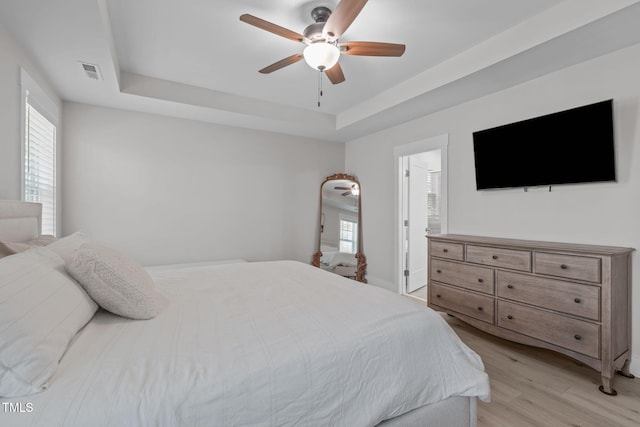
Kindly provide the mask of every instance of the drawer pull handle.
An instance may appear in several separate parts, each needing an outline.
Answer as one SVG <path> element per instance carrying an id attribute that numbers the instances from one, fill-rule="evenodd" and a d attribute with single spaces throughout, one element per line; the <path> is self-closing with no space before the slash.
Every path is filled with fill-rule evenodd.
<path id="1" fill-rule="evenodd" d="M 436 294 L 437 299 L 438 298 L 441 298 L 441 294 Z"/>
<path id="2" fill-rule="evenodd" d="M 560 268 L 564 270 L 568 269 L 568 266 L 566 264 L 562 264 L 561 263 Z"/>
<path id="3" fill-rule="evenodd" d="M 581 335 L 577 334 L 575 336 L 574 334 L 574 338 L 577 340 L 581 340 L 582 339 Z"/>
<path id="4" fill-rule="evenodd" d="M 507 318 L 507 319 L 512 320 L 513 318 L 513 316 L 512 315 L 508 315 Z"/>
<path id="5" fill-rule="evenodd" d="M 436 270 L 437 273 L 441 273 L 442 271 L 439 269 Z"/>
<path id="6" fill-rule="evenodd" d="M 575 298 L 574 301 L 576 303 L 580 303 L 583 301 L 579 298 Z"/>
<path id="7" fill-rule="evenodd" d="M 497 260 L 498 258 L 498 256 L 497 255 L 493 255 L 492 258 L 492 259 Z"/>
<path id="8" fill-rule="evenodd" d="M 483 283 L 485 281 L 481 278 L 479 278 L 478 281 L 479 283 Z"/>
<path id="9" fill-rule="evenodd" d="M 449 250 L 445 248 L 444 250 L 443 248 L 443 252 L 446 253 L 449 251 Z"/>
<path id="10" fill-rule="evenodd" d="M 513 289 L 514 286 L 512 284 L 508 284 L 507 287 L 509 289 Z"/>
<path id="11" fill-rule="evenodd" d="M 477 309 L 479 311 L 483 311 L 483 307 L 482 306 L 478 306 Z"/>

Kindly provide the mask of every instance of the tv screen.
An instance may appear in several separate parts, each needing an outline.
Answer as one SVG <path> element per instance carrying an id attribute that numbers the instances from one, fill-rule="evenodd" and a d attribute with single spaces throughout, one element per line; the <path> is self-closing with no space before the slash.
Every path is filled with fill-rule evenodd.
<path id="1" fill-rule="evenodd" d="M 476 182 L 478 190 L 514 187 L 528 187 L 591 182 L 615 181 L 614 137 L 613 126 L 613 100 L 604 101 L 502 126 L 475 132 L 473 136 Z"/>

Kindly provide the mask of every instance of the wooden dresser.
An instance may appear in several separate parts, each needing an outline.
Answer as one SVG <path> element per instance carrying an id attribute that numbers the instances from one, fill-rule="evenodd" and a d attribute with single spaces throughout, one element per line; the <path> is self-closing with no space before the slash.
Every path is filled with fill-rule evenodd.
<path id="1" fill-rule="evenodd" d="M 429 249 L 429 307 L 446 312 L 484 331 L 509 340 L 553 350 L 574 358 L 600 372 L 602 380 L 601 391 L 608 394 L 617 394 L 610 384 L 616 371 L 622 375 L 629 376 L 631 309 L 630 288 L 631 248 L 557 243 L 458 235 L 428 235 Z"/>

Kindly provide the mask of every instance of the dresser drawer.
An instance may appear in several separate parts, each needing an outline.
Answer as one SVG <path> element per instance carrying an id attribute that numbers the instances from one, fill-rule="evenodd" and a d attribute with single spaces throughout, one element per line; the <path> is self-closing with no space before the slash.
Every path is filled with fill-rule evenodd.
<path id="1" fill-rule="evenodd" d="M 601 283 L 601 258 L 568 255 L 564 255 L 540 252 L 534 253 L 534 267 L 537 274 L 551 275 L 566 278 L 582 280 L 597 283 Z"/>
<path id="2" fill-rule="evenodd" d="M 441 282 L 457 286 L 492 295 L 494 294 L 494 273 L 493 269 L 452 262 L 433 258 L 431 258 L 430 273 L 430 278 L 435 281 Z"/>
<path id="3" fill-rule="evenodd" d="M 488 247 L 482 246 L 467 245 L 466 256 L 468 262 L 523 271 L 531 271 L 531 251 Z"/>
<path id="4" fill-rule="evenodd" d="M 498 326 L 516 332 L 589 356 L 595 358 L 600 358 L 600 329 L 599 325 L 528 307 L 517 304 L 498 300 Z"/>
<path id="5" fill-rule="evenodd" d="M 433 240 L 430 241 L 429 253 L 434 256 L 438 257 L 462 261 L 464 260 L 464 244 L 445 242 Z"/>
<path id="6" fill-rule="evenodd" d="M 600 286 L 586 285 L 504 271 L 497 271 L 496 293 L 498 297 L 517 301 L 595 320 L 599 320 L 600 304 Z"/>
<path id="7" fill-rule="evenodd" d="M 430 304 L 438 306 L 491 324 L 494 324 L 494 300 L 492 297 L 475 294 L 445 286 L 435 285 L 431 285 L 429 298 Z"/>

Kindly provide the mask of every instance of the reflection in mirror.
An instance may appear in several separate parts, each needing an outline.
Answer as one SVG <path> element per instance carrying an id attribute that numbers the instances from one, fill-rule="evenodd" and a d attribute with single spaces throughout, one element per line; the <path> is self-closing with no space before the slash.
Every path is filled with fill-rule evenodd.
<path id="1" fill-rule="evenodd" d="M 344 174 L 335 174 L 325 179 L 321 186 L 321 195 L 319 236 L 316 253 L 314 255 L 312 264 L 325 270 L 365 283 L 366 263 L 362 248 L 361 203 L 360 183 L 352 176 Z"/>

